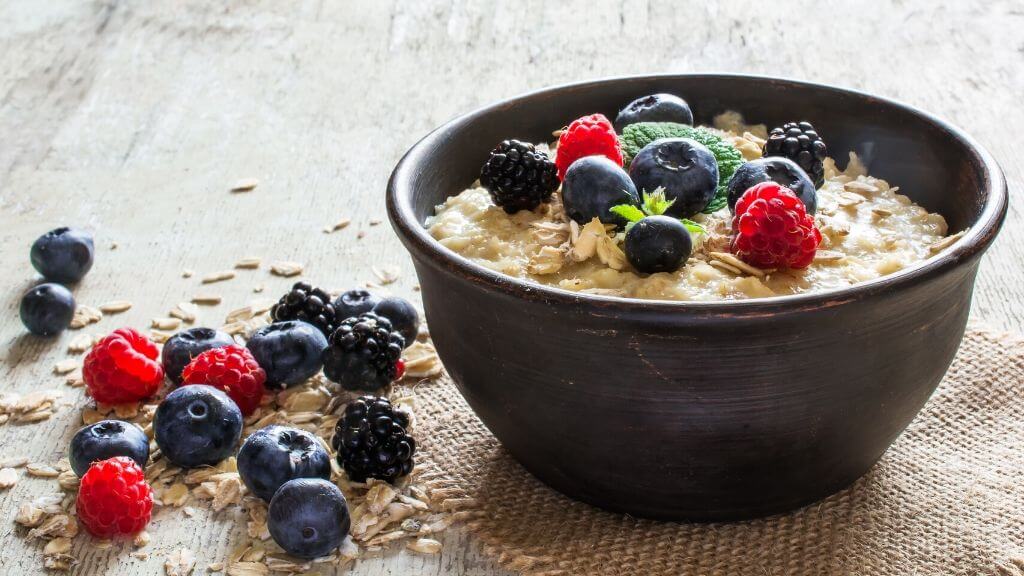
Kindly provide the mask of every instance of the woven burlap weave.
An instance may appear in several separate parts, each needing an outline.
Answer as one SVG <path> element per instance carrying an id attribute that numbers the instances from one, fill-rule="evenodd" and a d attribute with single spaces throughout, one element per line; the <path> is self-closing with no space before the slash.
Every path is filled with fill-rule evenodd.
<path id="1" fill-rule="evenodd" d="M 465 526 L 504 567 L 530 575 L 700 575 L 704 576 L 903 575 L 1024 575 L 1024 345 L 1016 338 L 977 331 L 969 332 L 947 376 L 918 417 L 867 475 L 848 489 L 821 502 L 789 514 L 755 521 L 704 525 L 647 521 L 610 513 L 571 500 L 543 485 L 512 460 L 474 415 L 448 380 L 417 387 L 418 427 L 423 446 L 420 469 L 436 501 L 463 521 Z"/>

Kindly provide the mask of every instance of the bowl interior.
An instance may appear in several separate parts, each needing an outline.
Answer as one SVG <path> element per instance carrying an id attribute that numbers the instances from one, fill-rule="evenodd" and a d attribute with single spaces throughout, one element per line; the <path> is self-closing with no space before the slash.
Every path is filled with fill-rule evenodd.
<path id="1" fill-rule="evenodd" d="M 391 192 L 392 215 L 402 235 L 402 224 L 421 244 L 458 261 L 462 259 L 422 232 L 422 224 L 447 197 L 460 193 L 478 177 L 479 170 L 492 148 L 503 139 L 514 138 L 535 142 L 552 141 L 552 131 L 583 115 L 599 112 L 613 119 L 619 109 L 634 98 L 655 92 L 671 92 L 686 98 L 695 114 L 695 123 L 710 124 L 714 116 L 729 109 L 740 112 L 749 123 L 764 123 L 770 128 L 789 121 L 810 120 L 829 146 L 829 153 L 841 167 L 846 165 L 849 151 L 857 152 L 873 175 L 888 180 L 917 203 L 947 218 L 951 234 L 979 223 L 951 253 L 958 257 L 979 252 L 992 239 L 1005 211 L 1005 183 L 992 158 L 966 135 L 944 122 L 908 106 L 866 94 L 821 85 L 759 77 L 716 75 L 681 75 L 609 79 L 552 88 L 503 101 L 460 117 L 435 131 L 413 148 L 396 170 Z M 911 268 L 885 278 L 905 276 Z M 414 220 L 421 229 L 416 231 L 409 220 Z"/>

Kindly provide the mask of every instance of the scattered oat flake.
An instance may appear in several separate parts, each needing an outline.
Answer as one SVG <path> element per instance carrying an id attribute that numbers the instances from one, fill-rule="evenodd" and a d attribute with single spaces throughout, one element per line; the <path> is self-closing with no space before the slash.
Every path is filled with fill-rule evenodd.
<path id="1" fill-rule="evenodd" d="M 59 537 L 48 542 L 43 551 L 44 555 L 53 556 L 51 555 L 65 554 L 70 551 L 72 543 L 71 539 L 64 537 Z"/>
<path id="2" fill-rule="evenodd" d="M 53 370 L 56 375 L 64 375 L 70 373 L 79 367 L 79 361 L 76 359 L 65 359 L 60 361 L 55 365 Z"/>
<path id="3" fill-rule="evenodd" d="M 172 485 L 162 494 L 161 500 L 164 505 L 179 507 L 183 506 L 187 502 L 189 495 L 188 487 L 184 484 L 179 482 Z"/>
<path id="4" fill-rule="evenodd" d="M 129 301 L 122 300 L 120 301 L 114 301 L 99 305 L 100 311 L 106 314 L 115 314 L 127 311 L 134 305 Z"/>
<path id="5" fill-rule="evenodd" d="M 171 337 L 175 336 L 173 332 L 155 329 L 150 329 L 150 337 L 155 343 L 162 344 L 168 341 Z"/>
<path id="6" fill-rule="evenodd" d="M 0 489 L 5 490 L 14 486 L 17 482 L 19 477 L 16 469 L 12 468 L 4 468 L 0 470 Z"/>
<path id="7" fill-rule="evenodd" d="M 247 257 L 241 259 L 235 263 L 234 267 L 237 269 L 255 269 L 259 268 L 262 260 L 258 257 Z"/>
<path id="8" fill-rule="evenodd" d="M 270 270 L 273 275 L 284 277 L 290 277 L 298 275 L 302 273 L 304 268 L 303 264 L 295 262 L 282 261 L 271 264 Z"/>
<path id="9" fill-rule="evenodd" d="M 226 271 L 222 271 L 213 273 L 203 277 L 200 283 L 207 284 L 233 279 L 235 276 L 235 272 L 230 270 Z"/>
<path id="10" fill-rule="evenodd" d="M 71 353 L 76 354 L 84 352 L 88 350 L 93 346 L 97 339 L 96 335 L 87 333 L 83 333 L 75 336 L 68 345 L 68 352 Z"/>
<path id="11" fill-rule="evenodd" d="M 270 573 L 270 569 L 265 564 L 257 562 L 236 562 L 230 564 L 227 568 L 227 572 L 228 576 L 264 576 Z"/>
<path id="12" fill-rule="evenodd" d="M 82 412 L 82 416 L 83 424 L 88 425 L 96 423 L 105 419 L 105 414 L 99 411 L 92 408 L 85 408 Z"/>
<path id="13" fill-rule="evenodd" d="M 440 552 L 442 548 L 442 544 L 436 540 L 428 538 L 421 538 L 409 542 L 407 548 L 413 551 L 426 554 L 436 554 Z"/>
<path id="14" fill-rule="evenodd" d="M 57 477 L 61 474 L 57 469 L 50 465 L 33 463 L 27 465 L 26 470 L 30 476 L 48 478 Z"/>
<path id="15" fill-rule="evenodd" d="M 188 576 L 192 573 L 195 566 L 195 557 L 193 553 L 187 549 L 181 548 L 171 553 L 167 558 L 164 565 L 166 576 Z"/>
<path id="16" fill-rule="evenodd" d="M 177 318 L 186 323 L 191 324 L 197 320 L 198 308 L 195 304 L 187 302 L 182 302 L 177 305 L 177 307 L 169 312 L 169 317 Z"/>
<path id="17" fill-rule="evenodd" d="M 221 303 L 222 297 L 218 295 L 208 294 L 196 294 L 190 301 L 195 304 L 206 305 L 216 305 Z"/>
<path id="18" fill-rule="evenodd" d="M 372 268 L 373 272 L 383 286 L 394 283 L 400 277 L 401 271 L 397 266 L 386 266 L 379 269 L 375 267 Z"/>
<path id="19" fill-rule="evenodd" d="M 245 178 L 237 181 L 230 190 L 232 192 L 247 192 L 256 188 L 259 184 L 259 180 L 255 178 Z"/>
<path id="20" fill-rule="evenodd" d="M 151 537 L 147 531 L 143 530 L 136 535 L 133 540 L 133 545 L 136 547 L 142 547 L 147 545 L 151 541 Z"/>
<path id="21" fill-rule="evenodd" d="M 74 314 L 69 326 L 72 329 L 79 329 L 96 322 L 100 321 L 104 315 L 99 309 L 86 305 L 78 305 L 75 310 Z"/>
<path id="22" fill-rule="evenodd" d="M 78 489 L 80 483 L 79 479 L 73 470 L 67 470 L 58 475 L 58 482 L 62 489 L 69 491 L 73 491 Z"/>
<path id="23" fill-rule="evenodd" d="M 212 503 L 212 507 L 214 511 L 221 511 L 230 504 L 240 503 L 242 494 L 242 484 L 236 473 L 233 478 L 226 478 L 218 483 L 216 489 Z"/>
<path id="24" fill-rule="evenodd" d="M 0 468 L 19 468 L 25 466 L 28 462 L 28 458 L 24 457 L 8 457 L 0 461 Z"/>
<path id="25" fill-rule="evenodd" d="M 152 328 L 163 330 L 175 330 L 180 327 L 183 319 L 170 317 L 168 318 L 156 318 L 152 319 L 151 324 Z"/>
<path id="26" fill-rule="evenodd" d="M 332 225 L 324 227 L 322 232 L 329 234 L 336 231 L 343 229 L 350 225 L 351 221 L 349 218 L 342 218 L 336 222 Z"/>

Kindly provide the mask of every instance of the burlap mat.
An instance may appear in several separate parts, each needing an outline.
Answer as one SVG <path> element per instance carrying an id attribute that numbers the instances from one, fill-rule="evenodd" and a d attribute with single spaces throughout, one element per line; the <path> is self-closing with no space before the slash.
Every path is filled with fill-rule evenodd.
<path id="1" fill-rule="evenodd" d="M 530 575 L 726 575 L 730 576 L 857 575 L 962 575 L 993 574 L 1024 576 L 1024 388 L 1024 344 L 1017 338 L 976 331 L 969 332 L 946 378 L 921 413 L 876 466 L 850 488 L 823 501 L 790 514 L 750 522 L 711 524 L 662 523 L 609 513 L 569 499 L 543 485 L 512 460 L 470 410 L 452 384 L 445 380 L 416 388 L 416 397 L 423 477 L 444 509 L 452 511 L 504 567 Z"/>

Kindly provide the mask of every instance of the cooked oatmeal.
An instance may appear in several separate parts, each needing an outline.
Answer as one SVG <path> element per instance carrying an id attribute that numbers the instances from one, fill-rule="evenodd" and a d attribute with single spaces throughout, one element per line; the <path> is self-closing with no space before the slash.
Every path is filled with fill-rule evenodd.
<path id="1" fill-rule="evenodd" d="M 844 287 L 890 274 L 932 256 L 937 247 L 948 245 L 945 219 L 918 206 L 886 181 L 870 176 L 858 157 L 851 152 L 846 168 L 840 171 L 832 158 L 825 159 L 825 182 L 818 191 L 818 207 L 815 220 L 823 238 L 813 263 L 804 270 L 761 270 L 748 265 L 729 253 L 732 215 L 727 207 L 711 214 L 699 214 L 691 218 L 707 230 L 693 237 L 693 251 L 685 266 L 672 273 L 639 274 L 632 270 L 622 250 L 623 232 L 596 220 L 581 226 L 565 217 L 559 192 L 535 210 L 508 215 L 493 203 L 488 192 L 477 183 L 441 204 L 426 224 L 430 234 L 446 247 L 479 264 L 504 274 L 572 291 L 647 299 L 684 300 L 740 299 L 804 293 Z M 715 129 L 741 152 L 745 160 L 759 158 L 767 131 L 763 125 L 745 126 L 737 113 L 725 113 L 715 119 Z"/>

